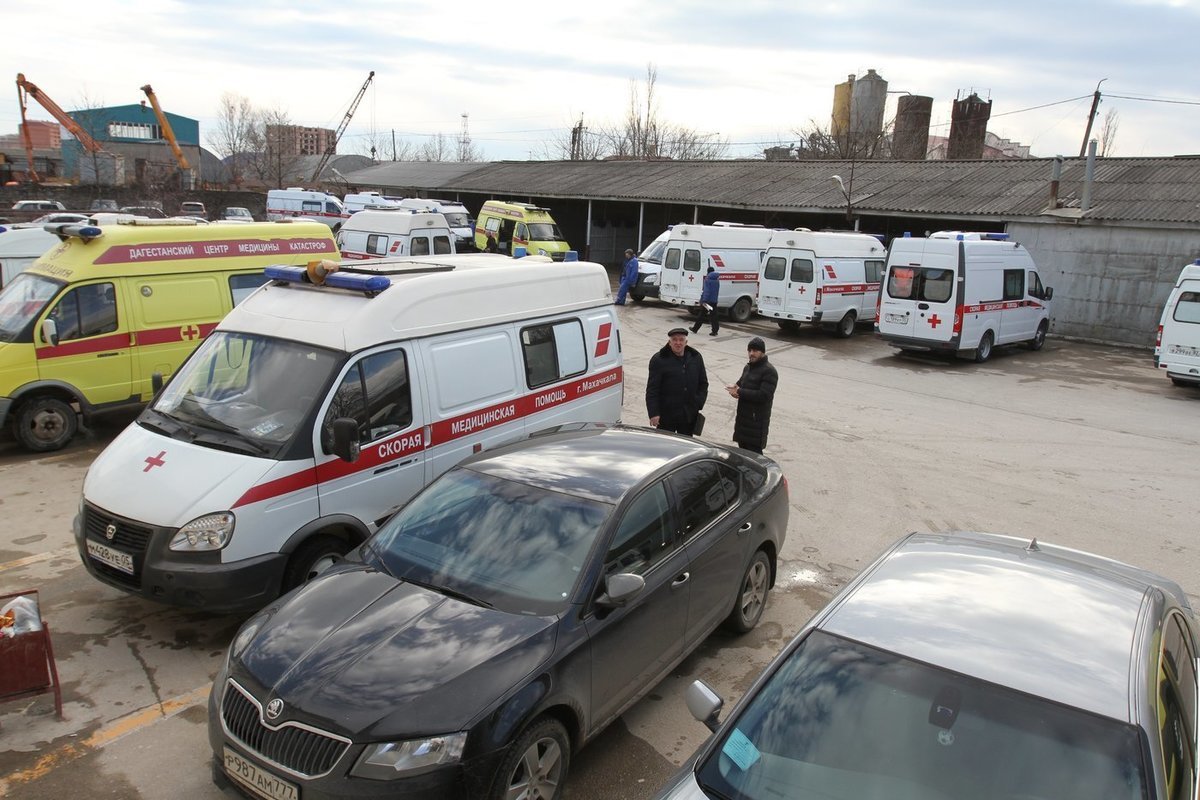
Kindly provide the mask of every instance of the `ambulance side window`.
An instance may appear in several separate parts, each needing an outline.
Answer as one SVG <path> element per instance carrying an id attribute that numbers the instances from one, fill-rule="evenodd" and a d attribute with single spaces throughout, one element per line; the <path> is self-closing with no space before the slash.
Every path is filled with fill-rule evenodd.
<path id="1" fill-rule="evenodd" d="M 868 260 L 864 262 L 865 272 L 865 281 L 868 283 L 877 283 L 881 282 L 881 278 L 884 271 L 885 262 L 882 260 Z"/>
<path id="2" fill-rule="evenodd" d="M 791 282 L 810 283 L 813 281 L 813 261 L 806 259 L 793 259 L 791 265 L 791 271 L 790 278 Z"/>
<path id="3" fill-rule="evenodd" d="M 524 241 L 528 241 L 529 239 L 528 227 L 523 223 L 516 224 L 514 238 Z"/>
<path id="4" fill-rule="evenodd" d="M 1176 321 L 1195 324 L 1200 322 L 1200 292 L 1187 291 L 1180 294 L 1173 313 L 1172 318 Z"/>
<path id="5" fill-rule="evenodd" d="M 763 273 L 764 280 L 783 280 L 786 272 L 786 258 L 776 256 L 768 258 Z"/>
<path id="6" fill-rule="evenodd" d="M 417 256 L 426 255 L 430 255 L 430 242 L 428 237 L 413 237 L 410 241 L 410 255 Z"/>
<path id="7" fill-rule="evenodd" d="M 700 269 L 701 258 L 700 260 L 700 250 L 688 249 L 684 251 L 683 268 L 685 271 L 698 272 Z"/>
<path id="8" fill-rule="evenodd" d="M 434 254 L 439 255 L 449 254 L 452 252 L 449 237 L 447 236 L 436 236 L 434 239 Z"/>
<path id="9" fill-rule="evenodd" d="M 232 304 L 236 306 L 258 287 L 267 282 L 265 273 L 234 275 L 229 276 L 229 283 L 232 299 Z"/>
<path id="10" fill-rule="evenodd" d="M 366 252 L 381 256 L 386 254 L 387 250 L 388 236 L 380 234 L 369 234 L 367 239 Z"/>
<path id="11" fill-rule="evenodd" d="M 401 349 L 368 356 L 350 367 L 336 391 L 322 426 L 321 442 L 325 452 L 332 452 L 332 421 L 343 416 L 355 419 L 358 425 L 360 443 L 365 444 L 406 428 L 412 423 L 411 395 L 405 353 Z"/>
<path id="12" fill-rule="evenodd" d="M 1003 272 L 1004 279 L 1003 296 L 1002 300 L 1014 300 L 1023 299 L 1025 295 L 1024 284 L 1025 272 L 1021 269 L 1008 269 Z"/>
<path id="13" fill-rule="evenodd" d="M 578 319 L 530 327 L 521 330 L 521 341 L 528 388 L 535 388 L 587 371 L 587 356 L 582 326 Z"/>
<path id="14" fill-rule="evenodd" d="M 48 318 L 54 320 L 60 342 L 114 332 L 118 327 L 115 288 L 112 283 L 100 283 L 76 287 L 65 294 L 50 313 Z"/>
<path id="15" fill-rule="evenodd" d="M 302 213 L 321 213 L 322 209 L 322 204 L 317 201 L 302 201 L 301 207 Z"/>

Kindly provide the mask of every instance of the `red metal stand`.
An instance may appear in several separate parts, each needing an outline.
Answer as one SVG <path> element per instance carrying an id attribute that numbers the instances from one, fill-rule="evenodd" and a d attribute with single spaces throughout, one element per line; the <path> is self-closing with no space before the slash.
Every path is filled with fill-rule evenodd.
<path id="1" fill-rule="evenodd" d="M 42 618 L 40 630 L 21 633 L 14 636 L 0 635 L 0 702 L 34 696 L 49 692 L 54 694 L 56 711 L 59 719 L 63 719 L 61 689 L 51 642 L 49 625 Z M 9 594 L 0 595 L 0 608 L 14 598 L 25 596 L 38 600 L 38 590 L 26 590 Z M 38 606 L 40 617 L 40 602 Z"/>

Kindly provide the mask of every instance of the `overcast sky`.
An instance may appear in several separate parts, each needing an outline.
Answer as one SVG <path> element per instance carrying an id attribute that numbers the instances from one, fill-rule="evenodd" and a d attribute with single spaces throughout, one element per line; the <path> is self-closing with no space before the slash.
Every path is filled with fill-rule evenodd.
<path id="1" fill-rule="evenodd" d="M 10 2 L 5 3 L 3 58 L 65 109 L 138 103 L 141 85 L 151 82 L 165 110 L 200 121 L 202 144 L 209 147 L 223 92 L 237 93 L 257 107 L 282 110 L 297 124 L 336 128 L 371 69 L 376 75 L 337 151 L 364 152 L 372 138 L 390 147 L 391 137 L 418 147 L 436 133 L 457 141 L 466 112 L 472 142 L 486 160 L 541 158 L 582 115 L 585 127 L 617 124 L 628 106 L 632 82 L 643 83 L 648 63 L 656 66 L 659 115 L 664 121 L 720 138 L 734 157 L 760 157 L 763 147 L 794 142 L 800 129 L 829 125 L 834 84 L 873 68 L 889 82 L 889 90 L 933 97 L 932 134 L 948 135 L 952 100 L 974 92 L 993 101 L 990 132 L 1029 146 L 1034 156 L 1078 155 L 1094 89 L 1105 78 L 1093 137 L 1111 108 L 1120 120 L 1110 156 L 1200 154 L 1200 83 L 1195 70 L 1200 0 L 1012 0 L 985 5 L 952 0 L 817 2 L 813 0 L 674 0 L 583 0 L 421 3 L 405 0 L 320 2 L 263 0 L 118 0 L 97 4 Z M 20 116 L 14 89 L 0 109 L 0 133 L 16 133 Z M 34 103 L 30 118 L 50 118 Z"/>

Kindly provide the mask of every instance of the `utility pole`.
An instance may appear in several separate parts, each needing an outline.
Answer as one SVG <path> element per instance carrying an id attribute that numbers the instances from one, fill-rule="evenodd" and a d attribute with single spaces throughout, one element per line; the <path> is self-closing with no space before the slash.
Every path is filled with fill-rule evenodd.
<path id="1" fill-rule="evenodd" d="M 396 144 L 395 133 L 394 129 L 391 129 L 392 145 L 392 161 L 394 162 L 397 160 L 396 155 Z"/>
<path id="2" fill-rule="evenodd" d="M 458 162 L 465 162 L 469 160 L 471 152 L 470 148 L 471 144 L 468 123 L 469 113 L 465 112 L 461 115 L 462 121 L 462 125 L 459 143 L 459 153 Z"/>
<path id="3" fill-rule="evenodd" d="M 1100 86 L 1107 78 L 1099 80 L 1094 93 L 1090 110 L 1088 116 L 1084 135 L 1080 150 L 1079 157 L 1084 157 L 1090 136 L 1093 124 L 1101 98 Z"/>

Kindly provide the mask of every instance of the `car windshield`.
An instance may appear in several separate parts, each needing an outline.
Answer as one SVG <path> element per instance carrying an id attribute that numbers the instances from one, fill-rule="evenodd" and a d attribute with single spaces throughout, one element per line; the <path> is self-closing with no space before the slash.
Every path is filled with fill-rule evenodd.
<path id="1" fill-rule="evenodd" d="M 300 430 L 309 429 L 300 424 L 312 416 L 317 399 L 322 397 L 343 357 L 337 352 L 285 340 L 218 330 L 208 337 L 139 420 L 143 426 L 200 445 L 263 456 L 276 456 Z"/>
<path id="2" fill-rule="evenodd" d="M 530 241 L 539 241 L 543 242 L 558 241 L 565 241 L 557 225 L 552 223 L 529 223 L 529 233 Z"/>
<path id="3" fill-rule="evenodd" d="M 916 662 L 815 630 L 792 652 L 734 721 L 723 728 L 722 739 L 694 772 L 710 796 L 739 800 L 888 798 L 892 800 L 979 800 L 1029 798 L 1132 800 L 1149 797 L 1138 732 L 1131 726 Z"/>
<path id="4" fill-rule="evenodd" d="M 612 508 L 608 505 L 460 468 L 443 475 L 380 529 L 366 547 L 392 576 L 462 594 L 508 612 L 540 615 L 556 613 L 566 606 L 591 546 Z"/>
<path id="5" fill-rule="evenodd" d="M 0 342 L 15 342 L 22 336 L 51 299 L 55 296 L 63 284 L 40 275 L 23 272 L 15 277 L 0 293 Z"/>
<path id="6" fill-rule="evenodd" d="M 648 263 L 661 265 L 663 256 L 666 249 L 667 239 L 655 239 L 638 257 L 639 263 Z"/>
<path id="7" fill-rule="evenodd" d="M 468 215 L 465 213 L 443 213 L 449 226 L 453 228 L 466 227 L 470 227 L 470 221 Z"/>

